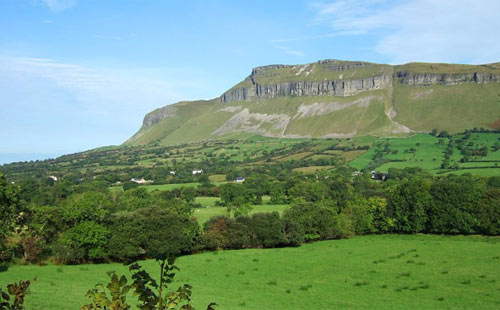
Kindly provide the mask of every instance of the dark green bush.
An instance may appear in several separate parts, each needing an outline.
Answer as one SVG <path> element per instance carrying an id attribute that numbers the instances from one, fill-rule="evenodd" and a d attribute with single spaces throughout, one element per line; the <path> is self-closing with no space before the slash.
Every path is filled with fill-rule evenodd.
<path id="1" fill-rule="evenodd" d="M 175 256 L 192 251 L 199 232 L 199 226 L 196 220 L 186 217 L 167 209 L 153 207 L 140 209 L 133 212 L 124 212 L 116 214 L 112 217 L 112 223 L 110 227 L 110 231 L 111 235 L 108 246 L 109 255 L 114 258 L 120 260 L 147 257 L 159 258 Z"/>

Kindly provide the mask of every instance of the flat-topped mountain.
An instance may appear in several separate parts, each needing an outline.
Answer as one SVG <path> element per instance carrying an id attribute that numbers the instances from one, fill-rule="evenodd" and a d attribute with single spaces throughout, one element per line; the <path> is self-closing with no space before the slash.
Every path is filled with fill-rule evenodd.
<path id="1" fill-rule="evenodd" d="M 271 65 L 254 68 L 249 76 L 216 99 L 177 103 L 154 110 L 146 115 L 141 129 L 124 144 L 139 145 L 154 143 L 169 144 L 198 141 L 245 134 L 256 134 L 272 137 L 294 138 L 313 137 L 321 138 L 346 137 L 365 135 L 392 136 L 435 130 L 445 130 L 452 133 L 476 127 L 500 128 L 500 63 L 481 65 L 468 65 L 425 63 L 412 63 L 394 66 L 374 63 L 332 60 L 322 60 L 317 62 L 303 65 Z"/>

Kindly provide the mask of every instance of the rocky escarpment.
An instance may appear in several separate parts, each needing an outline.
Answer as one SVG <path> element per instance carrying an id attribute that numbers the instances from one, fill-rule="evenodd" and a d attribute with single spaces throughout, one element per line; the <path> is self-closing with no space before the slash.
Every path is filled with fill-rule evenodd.
<path id="1" fill-rule="evenodd" d="M 392 83 L 392 76 L 383 74 L 385 75 L 375 76 L 367 78 L 358 79 L 311 81 L 305 81 L 287 82 L 263 85 L 257 83 L 251 78 L 249 79 L 252 83 L 250 87 L 233 88 L 222 95 L 219 99 L 220 102 L 226 103 L 236 101 L 249 101 L 257 99 L 272 99 L 283 96 L 338 96 L 342 97 L 355 95 L 363 91 L 373 90 L 385 88 Z"/>
<path id="2" fill-rule="evenodd" d="M 284 96 L 336 96 L 343 97 L 356 95 L 361 92 L 389 87 L 394 82 L 405 85 L 423 86 L 440 85 L 455 85 L 467 83 L 487 83 L 500 82 L 499 65 L 495 64 L 477 66 L 459 65 L 450 70 L 451 65 L 441 64 L 429 65 L 423 64 L 411 64 L 396 66 L 379 65 L 365 62 L 348 62 L 328 59 L 305 65 L 273 65 L 257 67 L 253 69 L 251 74 L 242 82 L 220 96 L 219 101 L 225 103 L 237 101 L 250 101 L 262 99 L 273 99 Z"/>
<path id="3" fill-rule="evenodd" d="M 320 60 L 316 62 L 319 66 L 320 64 L 323 70 L 330 71 L 344 71 L 370 67 L 374 65 L 372 63 L 364 62 L 349 62 L 341 61 L 333 59 L 326 59 L 324 60 Z M 293 65 L 273 64 L 275 65 L 270 65 L 255 67 L 252 71 L 251 76 L 256 76 L 262 74 L 268 74 L 272 70 L 287 68 L 297 68 L 297 65 Z"/>
<path id="4" fill-rule="evenodd" d="M 276 64 L 274 65 L 269 65 L 256 67 L 252 69 L 251 77 L 252 76 L 263 74 L 265 71 L 266 73 L 272 70 L 280 69 L 285 68 L 292 68 L 296 66 L 292 65 L 286 65 L 280 64 Z"/>
<path id="5" fill-rule="evenodd" d="M 347 62 L 327 59 L 329 60 L 321 60 L 315 63 L 301 66 L 287 65 L 272 65 L 257 67 L 253 69 L 251 74 L 246 78 L 242 84 L 231 89 L 219 97 L 219 101 L 225 103 L 236 101 L 251 101 L 257 99 L 272 99 L 283 96 L 338 96 L 343 97 L 355 95 L 363 91 L 374 90 L 384 88 L 388 86 L 392 83 L 392 75 L 379 72 L 370 76 L 359 78 L 349 78 L 348 76 L 357 70 L 374 66 L 374 64 L 363 62 Z M 281 69 L 295 70 L 290 81 L 284 81 L 273 83 L 267 83 L 259 82 L 262 78 L 267 80 L 282 76 L 283 72 Z M 329 72 L 329 78 L 324 77 L 315 79 L 308 75 L 316 70 L 320 70 L 324 72 Z M 345 79 L 342 74 L 337 73 L 346 73 Z"/>
<path id="6" fill-rule="evenodd" d="M 404 71 L 395 73 L 397 81 L 402 84 L 420 86 L 443 85 L 455 85 L 467 83 L 483 83 L 500 82 L 500 75 L 496 75 L 491 73 L 476 72 L 464 74 L 455 74 L 433 73 L 416 73 Z"/>
<path id="7" fill-rule="evenodd" d="M 167 106 L 160 108 L 153 111 L 147 114 L 144 118 L 143 122 L 143 126 L 148 127 L 153 125 L 159 122 L 165 118 L 175 116 L 176 111 L 177 111 L 176 107 L 170 106 Z"/>
<path id="8" fill-rule="evenodd" d="M 323 69 L 327 71 L 336 71 L 334 72 L 352 70 L 369 67 L 373 66 L 373 64 L 365 62 L 340 62 L 337 60 L 326 59 L 328 60 L 321 60 L 317 62 L 318 64 L 322 65 Z"/>

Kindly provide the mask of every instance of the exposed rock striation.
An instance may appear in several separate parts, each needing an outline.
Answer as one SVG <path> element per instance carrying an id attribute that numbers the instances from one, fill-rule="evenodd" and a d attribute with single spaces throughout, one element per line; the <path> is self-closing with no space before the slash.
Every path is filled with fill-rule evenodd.
<path id="1" fill-rule="evenodd" d="M 303 118 L 310 117 L 327 114 L 333 112 L 343 110 L 353 106 L 357 105 L 361 108 L 365 108 L 369 106 L 370 102 L 375 99 L 383 100 L 383 98 L 379 96 L 366 96 L 353 101 L 348 103 L 340 103 L 334 102 L 324 103 L 326 102 L 318 103 L 318 102 L 311 104 L 302 104 L 298 107 L 297 114 L 293 117 Z"/>
<path id="2" fill-rule="evenodd" d="M 295 81 L 264 85 L 256 83 L 251 75 L 247 80 L 253 83 L 251 87 L 246 87 L 234 88 L 224 93 L 219 99 L 220 102 L 226 103 L 236 101 L 251 101 L 257 99 L 272 99 L 284 96 L 338 96 L 343 97 L 355 95 L 363 91 L 382 89 L 388 87 L 392 82 L 392 76 L 384 74 L 382 75 L 359 79 L 332 80 L 314 81 Z"/>
<path id="3" fill-rule="evenodd" d="M 365 62 L 341 62 L 337 60 L 329 59 L 325 59 L 327 60 L 321 60 L 317 62 L 318 64 L 322 65 L 323 69 L 327 71 L 344 71 L 370 67 L 374 65 L 373 64 Z"/>
<path id="4" fill-rule="evenodd" d="M 266 136 L 277 137 L 285 137 L 284 133 L 291 119 L 290 115 L 284 114 L 275 114 L 251 113 L 248 108 L 244 108 L 239 112 L 235 114 L 219 128 L 212 133 L 217 136 L 229 133 L 236 132 L 247 132 L 259 134 Z M 268 124 L 270 128 L 263 129 L 263 124 Z"/>
<path id="5" fill-rule="evenodd" d="M 275 64 L 273 65 L 269 65 L 256 67 L 252 69 L 252 71 L 251 76 L 255 76 L 271 70 L 273 70 L 285 68 L 292 68 L 296 66 L 292 65 L 287 65 L 279 64 Z"/>
<path id="6" fill-rule="evenodd" d="M 496 75 L 491 73 L 486 73 L 478 72 L 463 74 L 454 74 L 432 73 L 417 73 L 409 72 L 403 71 L 405 72 L 397 72 L 396 75 L 397 81 L 402 84 L 420 86 L 443 85 L 455 85 L 467 83 L 483 83 L 500 82 L 500 75 Z"/>
<path id="7" fill-rule="evenodd" d="M 500 82 L 500 75 L 492 72 L 445 73 L 441 72 L 416 73 L 410 70 L 399 71 L 392 73 L 386 71 L 362 78 L 349 78 L 350 74 L 359 69 L 363 70 L 377 65 L 365 62 L 346 62 L 327 59 L 303 66 L 283 65 L 273 65 L 257 67 L 253 69 L 251 74 L 242 83 L 227 91 L 219 97 L 219 101 L 225 103 L 237 101 L 251 101 L 261 99 L 272 99 L 283 96 L 338 96 L 343 97 L 356 95 L 364 91 L 387 88 L 394 82 L 402 84 L 418 86 L 445 85 L 455 85 L 467 83 L 487 83 Z M 309 68 L 302 80 L 292 79 L 288 81 L 282 81 L 275 83 L 259 83 L 264 76 L 267 81 L 279 76 L 284 72 L 280 69 L 296 69 L 300 68 L 295 75 L 299 76 L 304 71 Z M 346 73 L 344 79 L 342 74 L 332 78 L 316 79 L 307 78 L 313 65 L 319 65 L 323 71 Z M 489 68 L 493 71 L 497 70 L 496 66 Z"/>

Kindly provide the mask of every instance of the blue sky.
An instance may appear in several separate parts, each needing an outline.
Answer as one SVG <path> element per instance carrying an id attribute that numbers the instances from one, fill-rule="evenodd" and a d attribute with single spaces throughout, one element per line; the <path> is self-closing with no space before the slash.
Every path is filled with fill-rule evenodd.
<path id="1" fill-rule="evenodd" d="M 413 61 L 475 63 L 500 62 L 499 22 L 500 1 L 494 0 L 402 0 L 276 1 L 208 1 L 121 0 L 1 0 L 0 5 L 0 124 L 0 163 L 21 160 L 45 158 L 111 144 L 120 144 L 140 128 L 144 114 L 156 108 L 182 100 L 205 99 L 216 97 L 249 74 L 252 67 L 275 63 L 298 64 L 329 58 L 378 62 L 395 64 Z"/>

